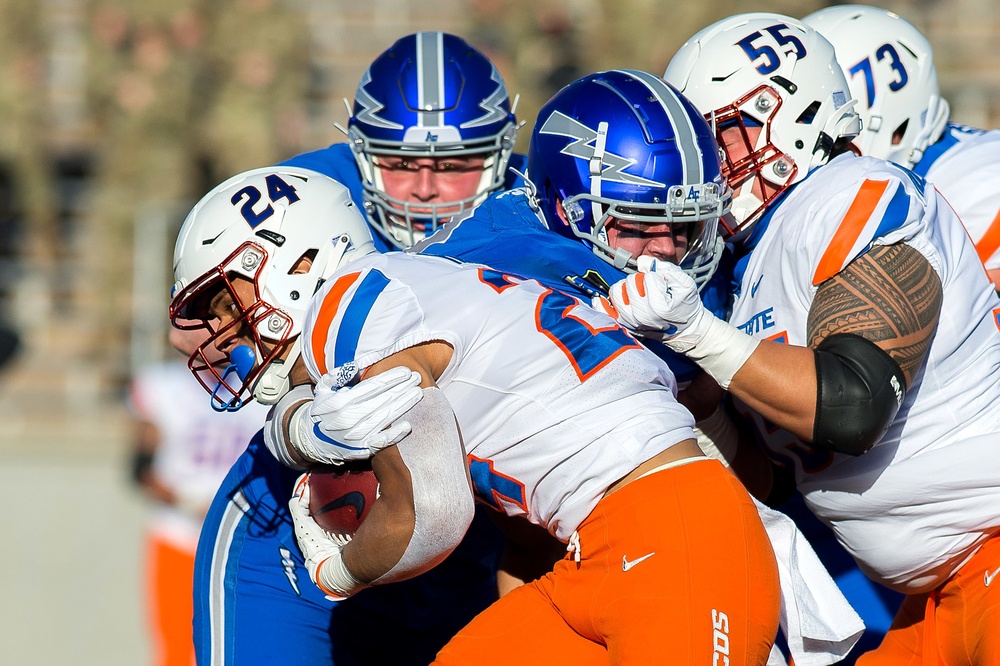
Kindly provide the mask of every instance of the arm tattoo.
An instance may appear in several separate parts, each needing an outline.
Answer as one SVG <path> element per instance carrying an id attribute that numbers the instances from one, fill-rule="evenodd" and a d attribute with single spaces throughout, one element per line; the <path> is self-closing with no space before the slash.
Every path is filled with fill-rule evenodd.
<path id="1" fill-rule="evenodd" d="M 876 247 L 852 262 L 837 275 L 820 285 L 810 309 L 807 325 L 809 347 L 815 347 L 825 338 L 836 333 L 853 333 L 876 343 L 898 363 L 906 376 L 908 385 L 923 362 L 934 334 L 942 302 L 942 288 L 938 276 L 922 254 L 903 243 Z"/>

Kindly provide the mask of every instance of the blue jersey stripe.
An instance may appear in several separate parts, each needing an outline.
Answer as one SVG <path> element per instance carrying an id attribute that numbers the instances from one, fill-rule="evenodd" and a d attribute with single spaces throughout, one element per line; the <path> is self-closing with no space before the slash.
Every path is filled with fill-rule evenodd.
<path id="1" fill-rule="evenodd" d="M 872 239 L 879 238 L 899 228 L 906 222 L 910 204 L 910 197 L 906 191 L 905 187 L 900 183 L 897 188 L 881 219 Z"/>
<path id="2" fill-rule="evenodd" d="M 334 367 L 339 367 L 354 360 L 356 353 L 362 329 L 367 319 L 375 301 L 389 283 L 388 278 L 377 270 L 371 270 L 357 288 L 341 319 L 337 334 L 334 355 Z"/>
<path id="3" fill-rule="evenodd" d="M 925 177 L 935 162 L 946 152 L 958 143 L 958 139 L 951 133 L 952 125 L 949 124 L 943 136 L 936 142 L 928 146 L 920 160 L 912 169 L 918 175 Z"/>

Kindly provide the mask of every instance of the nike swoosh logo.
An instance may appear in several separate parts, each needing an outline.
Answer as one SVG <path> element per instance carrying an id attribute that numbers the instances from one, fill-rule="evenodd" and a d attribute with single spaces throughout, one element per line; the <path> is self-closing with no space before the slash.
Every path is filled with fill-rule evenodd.
<path id="1" fill-rule="evenodd" d="M 628 560 L 626 556 L 623 555 L 622 566 L 622 570 L 625 572 L 629 571 L 632 568 L 643 561 L 655 555 L 655 551 L 646 555 L 631 561 Z"/>
<path id="2" fill-rule="evenodd" d="M 356 512 L 356 519 L 360 519 L 365 507 L 365 498 L 363 494 L 357 491 L 352 491 L 344 495 L 333 500 L 322 507 L 315 513 L 318 515 L 347 506 L 352 506 Z"/>
<path id="3" fill-rule="evenodd" d="M 984 582 L 985 586 L 989 586 L 998 573 L 1000 573 L 1000 567 L 992 572 L 992 575 L 988 572 L 984 573 Z"/>
<path id="4" fill-rule="evenodd" d="M 225 230 L 223 230 L 223 232 L 221 232 L 217 235 L 216 236 L 202 241 L 202 244 L 206 246 L 212 244 L 220 237 Z"/>
<path id="5" fill-rule="evenodd" d="M 353 447 L 342 443 L 326 435 L 321 429 L 319 423 L 314 423 L 313 432 L 316 437 L 322 441 L 338 446 L 338 447 L 354 451 L 359 451 L 366 450 L 365 446 L 357 447 Z"/>
<path id="6" fill-rule="evenodd" d="M 750 292 L 751 298 L 755 297 L 757 291 L 763 276 L 762 274 L 751 288 Z"/>

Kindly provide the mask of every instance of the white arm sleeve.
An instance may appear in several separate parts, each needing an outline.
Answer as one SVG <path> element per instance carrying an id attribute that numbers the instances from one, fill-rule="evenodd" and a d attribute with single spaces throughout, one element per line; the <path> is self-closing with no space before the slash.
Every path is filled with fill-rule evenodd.
<path id="1" fill-rule="evenodd" d="M 415 513 L 414 532 L 400 560 L 385 574 L 371 583 L 382 584 L 408 579 L 431 568 L 445 559 L 463 538 L 473 518 L 474 506 L 464 447 L 453 411 L 439 388 L 423 388 L 423 397 L 405 416 L 412 428 L 411 433 L 396 445 L 403 461 L 411 474 Z"/>

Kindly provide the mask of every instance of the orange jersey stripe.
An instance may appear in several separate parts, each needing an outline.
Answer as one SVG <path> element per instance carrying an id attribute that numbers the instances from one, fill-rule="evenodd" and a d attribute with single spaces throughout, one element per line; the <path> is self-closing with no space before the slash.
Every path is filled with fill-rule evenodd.
<path id="1" fill-rule="evenodd" d="M 877 181 L 865 180 L 820 261 L 813 278 L 813 285 L 817 285 L 838 273 L 843 266 L 848 254 L 852 249 L 887 188 L 890 181 Z"/>
<path id="2" fill-rule="evenodd" d="M 988 259 L 1000 248 L 1000 210 L 998 212 L 983 236 L 976 244 L 977 253 L 981 262 L 985 264 Z"/>
<path id="3" fill-rule="evenodd" d="M 357 280 L 362 273 L 359 272 L 345 275 L 338 279 L 324 298 L 319 310 L 310 341 L 315 361 L 320 374 L 325 374 L 329 371 L 326 365 L 325 346 L 328 336 L 329 329 L 338 310 L 340 303 L 346 292 Z"/>

